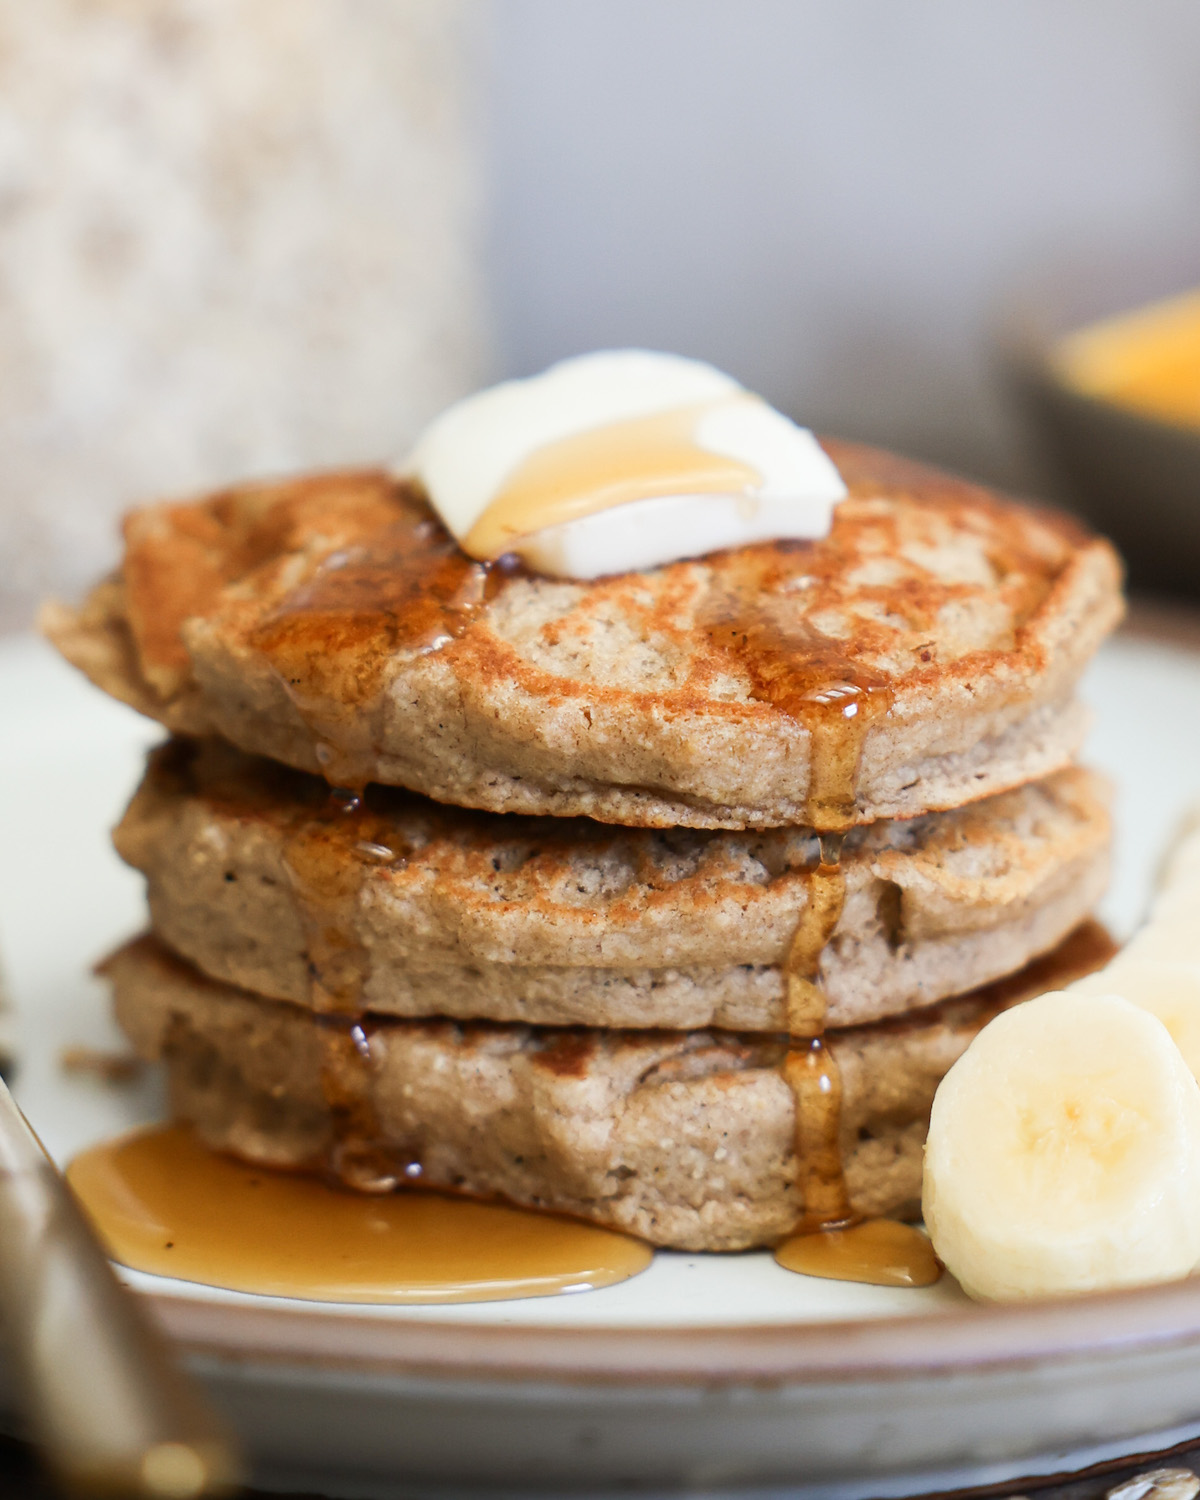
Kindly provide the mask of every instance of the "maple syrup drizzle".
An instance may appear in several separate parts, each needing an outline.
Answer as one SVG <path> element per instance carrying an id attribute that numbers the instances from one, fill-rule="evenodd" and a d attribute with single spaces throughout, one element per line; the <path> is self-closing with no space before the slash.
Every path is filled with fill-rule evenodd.
<path id="1" fill-rule="evenodd" d="M 402 860 L 405 852 L 397 846 L 394 825 L 370 808 L 367 794 L 333 788 L 320 811 L 306 809 L 293 825 L 284 844 L 283 860 L 304 924 L 310 1005 L 319 1022 L 322 1091 L 331 1117 L 334 1137 L 327 1162 L 331 1172 L 349 1186 L 370 1193 L 388 1193 L 406 1179 L 420 1178 L 420 1162 L 397 1159 L 396 1153 L 381 1146 L 383 1134 L 372 1099 L 372 1024 L 366 1012 L 365 988 L 369 972 L 369 953 L 358 935 L 359 903 L 369 866 Z"/>
<path id="2" fill-rule="evenodd" d="M 823 1040 L 828 1002 L 819 979 L 820 958 L 835 929 L 844 905 L 845 881 L 841 863 L 842 835 L 823 835 L 819 837 L 820 859 L 807 878 L 807 900 L 790 947 L 785 967 L 788 1046 L 781 1069 L 795 1100 L 795 1153 L 799 1169 L 803 1207 L 801 1224 L 809 1228 L 846 1223 L 852 1213 L 844 1179 L 840 1141 L 841 1083 L 835 1057 Z"/>
<path id="3" fill-rule="evenodd" d="M 468 532 L 462 546 L 474 557 L 495 558 L 512 549 L 522 537 L 613 507 L 657 496 L 711 494 L 750 495 L 761 486 L 762 476 L 756 468 L 740 460 L 699 447 L 695 435 L 698 424 L 709 411 L 728 404 L 728 397 L 591 428 L 542 446 L 517 467 Z"/>
<path id="4" fill-rule="evenodd" d="M 827 1000 L 819 981 L 820 960 L 841 916 L 845 895 L 845 882 L 840 860 L 842 844 L 841 835 L 822 835 L 819 839 L 819 861 L 808 873 L 806 884 L 807 899 L 790 946 L 785 965 L 787 1031 L 790 1038 L 819 1037 L 825 1031 Z"/>
<path id="5" fill-rule="evenodd" d="M 321 811 L 307 809 L 289 830 L 283 849 L 283 861 L 304 925 L 311 1006 L 316 1012 L 358 1015 L 363 1009 L 363 992 L 369 965 L 367 950 L 357 936 L 358 908 L 367 868 L 360 845 L 378 849 L 380 863 L 395 857 L 391 846 L 382 841 L 393 837 L 389 829 L 372 826 L 378 821 L 367 816 L 360 794 L 334 788 Z"/>
<path id="6" fill-rule="evenodd" d="M 359 1018 L 324 1016 L 318 1018 L 321 1049 L 320 1081 L 333 1132 L 325 1163 L 329 1172 L 346 1186 L 365 1193 L 386 1194 L 405 1184 L 419 1184 L 423 1171 L 419 1158 L 412 1153 L 404 1154 L 383 1144 L 384 1134 L 373 1099 L 372 1023 L 366 1015 Z"/>
<path id="7" fill-rule="evenodd" d="M 819 862 L 808 872 L 807 899 L 785 962 L 787 1046 L 781 1069 L 795 1102 L 795 1149 L 803 1207 L 799 1227 L 809 1231 L 850 1222 L 853 1213 L 845 1183 L 840 1137 L 841 1079 L 834 1054 L 824 1041 L 828 1001 L 819 979 L 820 960 L 841 916 L 845 895 L 845 878 L 841 863 L 843 836 L 839 834 L 819 835 Z"/>
<path id="8" fill-rule="evenodd" d="M 803 1210 L 798 1228 L 810 1231 L 847 1223 L 853 1216 L 844 1176 L 840 1138 L 841 1080 L 836 1058 L 821 1037 L 813 1037 L 800 1045 L 790 1044 L 783 1063 L 783 1074 L 795 1101 L 795 1154 L 799 1165 Z"/>
<path id="9" fill-rule="evenodd" d="M 423 504 L 401 496 L 397 503 L 397 520 L 366 541 L 341 549 L 322 560 L 310 577 L 293 588 L 253 633 L 252 645 L 265 656 L 314 739 L 320 768 L 330 784 L 362 790 L 377 758 L 378 724 L 389 669 L 398 655 L 427 653 L 445 648 L 468 628 L 500 586 L 505 569 L 470 559 Z"/>
<path id="10" fill-rule="evenodd" d="M 751 556 L 741 567 L 741 574 L 704 608 L 702 617 L 709 640 L 747 674 L 754 699 L 772 704 L 808 731 L 810 739 L 810 780 L 801 821 L 819 833 L 844 832 L 857 821 L 857 789 L 863 750 L 869 730 L 889 712 L 893 694 L 887 680 L 849 655 L 844 644 L 817 631 L 806 622 L 788 618 L 787 610 L 796 606 L 773 587 L 766 563 Z"/>
<path id="11" fill-rule="evenodd" d="M 546 1213 L 428 1191 L 372 1196 L 346 1191 L 312 1176 L 247 1165 L 207 1150 L 182 1126 L 165 1126 L 142 1131 L 85 1151 L 68 1166 L 67 1178 L 114 1259 L 134 1269 L 243 1292 L 347 1303 L 447 1303 L 535 1297 L 612 1285 L 646 1270 L 654 1255 L 649 1245 L 618 1232 Z"/>
<path id="12" fill-rule="evenodd" d="M 837 1255 L 846 1241 L 832 1238 L 834 1232 L 844 1233 L 855 1217 L 845 1182 L 840 1136 L 841 1079 L 834 1054 L 823 1039 L 828 1004 L 819 980 L 820 958 L 836 927 L 844 903 L 845 883 L 840 861 L 842 836 L 858 819 L 858 780 L 867 734 L 890 710 L 893 694 L 887 680 L 852 657 L 844 644 L 789 615 L 787 592 L 780 593 L 778 547 L 768 554 L 749 551 L 733 572 L 726 568 L 721 590 L 701 612 L 709 640 L 748 676 L 753 698 L 772 704 L 808 731 L 810 773 L 802 818 L 820 837 L 820 858 L 807 881 L 807 900 L 785 962 L 787 1047 L 780 1070 L 795 1100 L 795 1149 L 803 1207 L 798 1232 L 823 1237 L 828 1255 Z"/>

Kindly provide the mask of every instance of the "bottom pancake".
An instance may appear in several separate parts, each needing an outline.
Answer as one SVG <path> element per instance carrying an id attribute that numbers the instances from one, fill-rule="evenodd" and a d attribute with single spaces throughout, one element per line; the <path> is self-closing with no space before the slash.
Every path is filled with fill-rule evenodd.
<path id="1" fill-rule="evenodd" d="M 265 1165 L 334 1171 L 355 1187 L 412 1181 L 574 1214 L 679 1249 L 727 1251 L 773 1243 L 791 1230 L 803 1212 L 803 1164 L 795 1156 L 795 1099 L 779 1071 L 783 1046 L 775 1039 L 722 1032 L 621 1031 L 365 1018 L 358 1025 L 259 997 L 207 978 L 149 936 L 120 949 L 103 967 L 114 988 L 117 1019 L 141 1055 L 166 1060 L 174 1116 L 193 1125 L 208 1145 Z M 1089 923 L 1020 974 L 907 1019 L 829 1032 L 825 1044 L 841 1078 L 841 1111 L 836 1124 L 849 1200 L 858 1215 L 916 1216 L 920 1197 L 923 1144 L 934 1091 L 947 1070 L 996 1010 L 1064 984 L 1108 960 L 1114 948 L 1101 928 Z"/>

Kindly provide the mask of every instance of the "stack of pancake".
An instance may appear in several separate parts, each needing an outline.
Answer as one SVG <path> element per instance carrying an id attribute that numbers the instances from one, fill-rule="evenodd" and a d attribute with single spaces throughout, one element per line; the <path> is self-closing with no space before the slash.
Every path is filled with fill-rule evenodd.
<path id="1" fill-rule="evenodd" d="M 851 492 L 823 541 L 767 543 L 591 583 L 551 579 L 465 557 L 409 484 L 373 470 L 247 487 L 130 516 L 123 567 L 77 611 L 52 606 L 43 622 L 60 649 L 102 687 L 171 728 L 115 835 L 121 856 L 147 875 L 153 931 L 107 961 L 121 1024 L 142 1053 L 167 1060 L 174 1111 L 214 1146 L 260 1162 L 325 1169 L 368 1191 L 421 1182 L 579 1214 L 675 1247 L 723 1250 L 772 1243 L 801 1223 L 917 1211 L 927 1113 L 938 1081 L 995 1008 L 1105 956 L 1084 924 L 1106 882 L 1109 834 L 1104 785 L 1072 763 L 1085 727 L 1077 679 L 1120 613 L 1119 565 L 1111 549 L 1075 524 L 869 449 L 826 443 Z"/>

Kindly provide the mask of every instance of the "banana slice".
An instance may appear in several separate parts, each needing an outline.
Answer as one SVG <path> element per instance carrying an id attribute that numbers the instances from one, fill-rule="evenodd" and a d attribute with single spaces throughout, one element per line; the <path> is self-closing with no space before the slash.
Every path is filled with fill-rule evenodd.
<path id="1" fill-rule="evenodd" d="M 1160 914 L 1156 913 L 1146 925 L 1136 933 L 1114 962 L 1133 959 L 1193 965 L 1200 972 L 1200 889 L 1188 901 L 1183 891 L 1171 891 L 1172 903 Z"/>
<path id="2" fill-rule="evenodd" d="M 1118 995 L 1058 992 L 1029 1001 L 992 1020 L 948 1073 L 935 1097 L 925 1152 L 924 1218 L 938 1255 L 971 1296 L 1014 1299 L 1170 1280 L 1187 1274 L 1200 1262 L 1200 1087 L 1161 1020 Z"/>
<path id="3" fill-rule="evenodd" d="M 1200 963 L 1179 962 L 1138 955 L 1127 950 L 1106 968 L 1071 985 L 1068 992 L 1086 995 L 1117 994 L 1155 1016 L 1164 1024 L 1195 1077 L 1200 1078 Z"/>
<path id="4" fill-rule="evenodd" d="M 1200 1264 L 1200 852 L 1200 808 L 1186 821 L 1166 860 L 1148 921 L 1111 965 L 1059 992 L 1026 1003 L 990 1022 L 944 1080 L 935 1098 L 926 1151 L 924 1202 L 927 1226 L 939 1256 L 973 1296 L 1009 1299 L 1160 1281 L 1186 1275 Z"/>
<path id="5" fill-rule="evenodd" d="M 1184 920 L 1190 912 L 1194 916 L 1200 904 L 1200 870 L 1192 869 L 1190 857 L 1186 864 L 1172 864 L 1169 869 L 1167 882 L 1161 885 L 1152 907 L 1151 924 Z"/>
<path id="6" fill-rule="evenodd" d="M 1160 890 L 1167 891 L 1183 884 L 1200 885 L 1200 804 L 1193 806 L 1180 822 L 1172 842 L 1162 862 L 1158 883 Z"/>

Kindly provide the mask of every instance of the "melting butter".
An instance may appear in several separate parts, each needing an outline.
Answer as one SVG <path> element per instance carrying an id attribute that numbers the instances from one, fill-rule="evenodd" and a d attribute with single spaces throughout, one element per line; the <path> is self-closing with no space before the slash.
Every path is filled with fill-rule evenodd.
<path id="1" fill-rule="evenodd" d="M 581 579 L 654 566 L 712 551 L 777 538 L 814 539 L 829 533 L 834 507 L 847 493 L 839 474 L 814 437 L 716 369 L 700 362 L 642 350 L 600 352 L 568 360 L 529 380 L 507 382 L 456 403 L 426 430 L 402 471 L 418 480 L 451 533 L 469 555 L 485 560 L 515 553 L 541 572 Z"/>
<path id="2" fill-rule="evenodd" d="M 703 449 L 697 441 L 697 429 L 712 407 L 707 403 L 591 428 L 536 449 L 505 482 L 463 540 L 464 550 L 477 557 L 495 557 L 513 549 L 535 533 L 631 502 L 675 495 L 710 495 L 751 496 L 763 480 L 759 471 L 736 457 Z"/>

